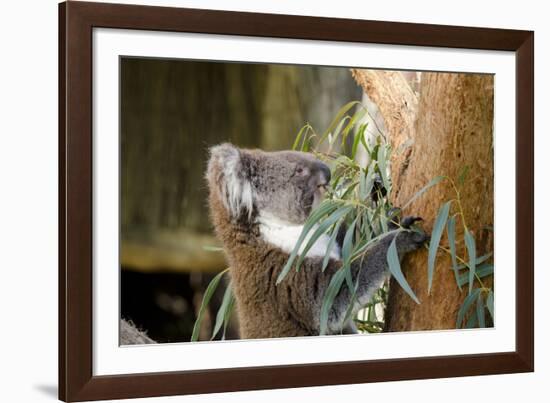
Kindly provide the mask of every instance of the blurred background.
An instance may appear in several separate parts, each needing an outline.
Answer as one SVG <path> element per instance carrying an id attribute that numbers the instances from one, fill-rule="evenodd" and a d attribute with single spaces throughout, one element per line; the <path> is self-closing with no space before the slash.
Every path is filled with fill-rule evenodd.
<path id="1" fill-rule="evenodd" d="M 180 60 L 122 58 L 120 62 L 121 86 L 120 98 L 121 118 L 121 317 L 132 321 L 157 342 L 178 342 L 189 341 L 206 286 L 214 276 L 227 267 L 222 253 L 213 249 L 220 246 L 213 234 L 208 214 L 206 185 L 204 179 L 208 147 L 226 141 L 245 147 L 279 150 L 291 148 L 297 133 L 308 122 L 318 130 L 324 130 L 341 107 L 349 101 L 361 100 L 363 91 L 355 82 L 348 68 L 207 62 Z M 208 340 L 225 287 L 219 287 L 206 313 L 201 328 L 200 340 Z M 238 338 L 237 323 L 231 323 L 226 333 L 226 339 Z"/>

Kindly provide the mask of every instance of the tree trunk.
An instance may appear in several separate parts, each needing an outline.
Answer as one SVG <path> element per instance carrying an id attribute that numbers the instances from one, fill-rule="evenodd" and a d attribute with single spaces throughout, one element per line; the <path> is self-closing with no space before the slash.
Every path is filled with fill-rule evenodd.
<path id="1" fill-rule="evenodd" d="M 410 103 L 410 87 L 398 86 L 371 88 L 377 85 L 372 73 L 356 69 L 354 76 L 380 108 L 385 120 L 390 142 L 394 147 L 392 159 L 392 177 L 394 188 L 391 196 L 393 205 L 402 206 L 419 190 L 431 180 L 440 175 L 447 176 L 455 182 L 459 190 L 467 226 L 475 235 L 478 256 L 492 251 L 492 232 L 487 228 L 493 225 L 493 76 L 476 74 L 422 73 L 418 106 L 403 114 L 403 118 L 394 112 L 396 107 Z M 428 296 L 427 259 L 427 250 L 422 250 L 405 258 L 402 268 L 407 280 L 421 302 L 418 306 L 392 279 L 388 306 L 386 312 L 386 330 L 391 331 L 404 331 L 454 328 L 457 312 L 468 291 L 458 289 L 451 266 L 450 258 L 445 254 L 438 254 L 431 292 Z M 402 214 L 424 217 L 423 227 L 427 232 L 432 230 L 434 220 L 442 204 L 457 197 L 449 181 L 444 180 L 415 201 Z M 457 240 L 462 240 L 464 232 L 461 223 L 457 221 Z M 389 101 L 383 97 L 374 95 L 381 91 L 393 91 Z M 467 169 L 463 185 L 459 184 L 458 177 Z M 464 257 L 468 253 L 458 246 L 457 255 Z M 412 128 L 412 132 L 404 136 L 402 127 Z M 440 243 L 444 246 L 449 243 L 445 235 Z M 410 125 L 411 112 L 415 115 L 414 125 Z M 401 150 L 395 147 L 396 142 L 402 145 Z M 451 213 L 457 211 L 454 203 Z M 383 72 L 374 72 L 376 77 Z"/>

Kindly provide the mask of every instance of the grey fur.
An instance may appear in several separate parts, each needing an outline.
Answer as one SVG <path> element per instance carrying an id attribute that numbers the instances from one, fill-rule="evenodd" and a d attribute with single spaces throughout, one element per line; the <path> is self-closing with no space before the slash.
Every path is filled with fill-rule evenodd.
<path id="1" fill-rule="evenodd" d="M 254 210 L 283 219 L 287 222 L 301 225 L 306 219 L 313 206 L 320 201 L 322 194 L 318 187 L 326 185 L 330 179 L 330 171 L 327 166 L 309 154 L 295 151 L 266 152 L 259 150 L 252 150 L 238 149 L 230 144 L 226 143 L 211 148 L 211 157 L 213 161 L 218 161 L 224 166 L 222 190 L 226 206 L 239 206 L 230 210 L 235 216 L 245 212 L 250 219 Z M 252 197 L 252 205 L 248 200 L 248 193 L 237 202 L 230 200 L 234 193 L 231 189 L 241 190 L 250 188 Z"/>
<path id="2" fill-rule="evenodd" d="M 120 322 L 120 345 L 150 344 L 156 344 L 156 342 L 147 336 L 145 332 L 138 329 L 132 322 L 121 319 Z"/>

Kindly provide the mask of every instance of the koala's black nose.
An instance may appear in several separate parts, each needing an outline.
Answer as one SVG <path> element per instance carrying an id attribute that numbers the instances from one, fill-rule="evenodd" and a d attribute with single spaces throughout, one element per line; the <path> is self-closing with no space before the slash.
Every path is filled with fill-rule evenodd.
<path id="1" fill-rule="evenodd" d="M 325 164 L 321 162 L 319 162 L 319 168 L 326 181 L 327 185 L 329 183 L 331 179 L 331 175 L 330 168 Z"/>

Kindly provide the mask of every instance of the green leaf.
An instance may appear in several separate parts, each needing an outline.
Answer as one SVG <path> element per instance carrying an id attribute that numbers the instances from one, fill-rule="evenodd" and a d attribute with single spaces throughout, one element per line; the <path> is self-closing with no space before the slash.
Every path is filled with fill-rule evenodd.
<path id="1" fill-rule="evenodd" d="M 311 139 L 315 136 L 312 135 L 310 137 L 306 136 L 303 143 L 300 151 L 305 152 L 309 152 L 311 144 L 310 143 Z"/>
<path id="2" fill-rule="evenodd" d="M 366 208 L 362 213 L 362 224 L 360 229 L 360 233 L 363 234 L 366 242 L 370 241 L 370 240 L 372 236 L 371 224 L 369 216 L 369 212 Z M 357 242 L 359 243 L 355 246 L 360 246 L 360 242 Z"/>
<path id="3" fill-rule="evenodd" d="M 307 220 L 295 246 L 289 257 L 289 259 L 283 268 L 277 279 L 276 284 L 279 284 L 289 272 L 296 258 L 301 245 L 304 241 L 307 235 L 322 217 L 326 215 L 331 213 L 338 208 L 338 204 L 335 203 L 329 200 L 325 200 L 313 211 L 311 213 Z"/>
<path id="4" fill-rule="evenodd" d="M 435 267 L 435 263 L 437 251 L 439 246 L 442 234 L 446 224 L 450 208 L 451 201 L 447 202 L 441 207 L 435 220 L 430 241 L 428 256 L 428 294 L 430 293 L 431 289 L 434 271 Z"/>
<path id="5" fill-rule="evenodd" d="M 351 101 L 343 106 L 338 112 L 327 129 L 325 131 L 321 137 L 319 143 L 323 143 L 326 138 L 329 134 L 329 133 L 333 132 L 344 116 L 352 107 L 361 103 L 358 101 Z"/>
<path id="6" fill-rule="evenodd" d="M 236 299 L 233 294 L 233 298 L 231 300 L 230 304 L 227 309 L 227 313 L 224 318 L 223 332 L 222 336 L 222 340 L 225 340 L 227 327 L 230 321 L 231 316 L 234 311 L 234 307 Z"/>
<path id="7" fill-rule="evenodd" d="M 333 142 L 337 139 L 340 134 L 342 130 L 343 126 L 347 120 L 351 119 L 350 116 L 344 116 L 331 134 L 332 136 L 332 142 Z M 344 150 L 345 144 L 344 145 L 345 137 L 346 136 L 342 136 L 341 144 L 342 148 L 342 150 Z"/>
<path id="8" fill-rule="evenodd" d="M 386 146 L 380 146 L 378 150 L 377 158 L 377 162 L 379 167 L 379 169 L 383 184 L 389 195 L 391 188 L 391 184 L 388 177 L 387 166 Z"/>
<path id="9" fill-rule="evenodd" d="M 344 239 L 342 247 L 342 256 L 343 266 L 348 268 L 346 275 L 347 284 L 351 292 L 353 289 L 351 274 L 351 270 L 349 270 L 349 264 L 350 266 L 353 244 L 353 240 L 355 232 L 355 229 L 358 217 L 357 216 L 347 230 Z"/>
<path id="10" fill-rule="evenodd" d="M 385 207 L 384 208 L 384 204 L 380 204 L 380 213 L 379 220 L 381 229 L 381 233 L 385 233 L 388 232 L 389 228 L 388 227 L 388 220 Z"/>
<path id="11" fill-rule="evenodd" d="M 338 233 L 342 223 L 342 221 L 339 221 L 333 230 L 328 244 L 326 252 L 324 257 L 321 271 L 324 272 L 327 266 L 330 259 L 331 252 L 335 244 Z"/>
<path id="12" fill-rule="evenodd" d="M 468 329 L 470 329 L 478 327 L 478 319 L 477 310 L 473 310 L 473 311 L 466 322 L 465 328 Z"/>
<path id="13" fill-rule="evenodd" d="M 346 271 L 342 267 L 334 274 L 324 294 L 321 308 L 320 317 L 320 335 L 326 334 L 328 325 L 328 318 L 335 298 L 339 292 L 344 281 L 346 275 Z"/>
<path id="14" fill-rule="evenodd" d="M 482 294 L 481 291 L 478 295 L 476 308 L 477 314 L 478 323 L 480 328 L 484 328 L 486 327 L 485 322 L 485 308 Z"/>
<path id="15" fill-rule="evenodd" d="M 360 171 L 359 184 L 359 199 L 362 200 L 366 200 L 367 197 L 366 192 L 366 186 L 367 170 L 365 169 L 361 169 Z"/>
<path id="16" fill-rule="evenodd" d="M 449 242 L 449 247 L 451 254 L 452 268 L 454 272 L 456 282 L 458 287 L 460 288 L 459 279 L 459 274 L 457 261 L 456 254 L 456 243 L 455 236 L 456 232 L 455 227 L 456 221 L 454 216 L 449 218 L 447 225 L 447 234 Z"/>
<path id="17" fill-rule="evenodd" d="M 465 317 L 473 303 L 476 299 L 481 289 L 477 288 L 474 291 L 466 297 L 457 314 L 456 328 L 461 328 Z"/>
<path id="18" fill-rule="evenodd" d="M 489 312 L 494 323 L 494 296 L 493 291 L 489 291 L 487 296 L 486 305 Z"/>
<path id="19" fill-rule="evenodd" d="M 231 284 L 228 284 L 223 297 L 222 302 L 218 310 L 214 327 L 212 334 L 211 340 L 213 340 L 221 329 L 223 325 L 229 321 L 226 318 L 231 315 L 231 310 L 233 306 L 234 296 L 232 289 Z"/>
<path id="20" fill-rule="evenodd" d="M 346 126 L 343 131 L 344 135 L 348 135 L 349 131 L 354 127 L 356 123 L 362 119 L 367 113 L 367 109 L 363 108 L 360 107 L 353 116 L 350 120 L 348 124 Z"/>
<path id="21" fill-rule="evenodd" d="M 347 156 L 343 155 L 340 155 L 334 159 L 329 163 L 331 172 L 332 171 L 334 171 L 341 165 L 345 166 L 349 165 L 345 162 L 349 159 Z"/>
<path id="22" fill-rule="evenodd" d="M 442 176 L 438 176 L 433 179 L 426 185 L 421 189 L 413 195 L 413 197 L 406 202 L 404 206 L 401 207 L 402 209 L 403 210 L 424 193 L 430 188 L 440 182 L 446 177 Z"/>
<path id="23" fill-rule="evenodd" d="M 367 241 L 362 241 L 357 244 L 355 249 L 354 250 L 352 258 L 352 261 L 359 257 L 362 254 L 374 243 L 378 241 L 388 234 L 379 234 Z"/>
<path id="24" fill-rule="evenodd" d="M 418 304 L 420 304 L 418 299 L 406 280 L 401 270 L 396 244 L 397 237 L 401 231 L 399 231 L 393 239 L 387 252 L 387 261 L 390 272 L 406 293 Z"/>
<path id="25" fill-rule="evenodd" d="M 475 274 L 476 256 L 476 251 L 475 240 L 469 230 L 465 227 L 465 242 L 469 257 L 469 293 L 473 292 L 472 291 Z"/>
<path id="26" fill-rule="evenodd" d="M 197 341 L 199 336 L 201 322 L 205 311 L 214 293 L 218 286 L 220 281 L 223 276 L 230 269 L 225 269 L 214 277 L 209 284 L 204 294 L 197 318 L 194 325 L 192 334 L 191 341 Z"/>
<path id="27" fill-rule="evenodd" d="M 380 149 L 380 145 L 377 141 L 377 144 L 374 145 L 371 151 L 370 157 L 372 161 L 377 161 L 378 157 L 379 147 Z"/>
<path id="28" fill-rule="evenodd" d="M 370 155 L 371 151 L 365 139 L 365 138 L 364 134 L 360 139 L 361 143 L 364 147 L 368 155 Z M 366 124 L 364 125 L 366 126 Z M 366 131 L 366 127 L 365 128 Z"/>
<path id="29" fill-rule="evenodd" d="M 482 263 L 489 259 L 493 254 L 492 252 L 491 252 L 487 254 L 476 258 L 476 263 L 475 261 L 476 266 L 478 266 Z M 460 264 L 459 266 L 458 264 L 458 269 L 461 270 L 467 268 L 469 268 L 469 266 L 465 264 Z"/>
<path id="30" fill-rule="evenodd" d="M 374 184 L 374 164 L 372 160 L 371 163 L 368 165 L 366 175 L 365 173 L 364 198 L 361 200 L 365 200 L 370 197 Z"/>
<path id="31" fill-rule="evenodd" d="M 360 125 L 359 129 L 355 135 L 354 140 L 352 147 L 352 149 L 351 158 L 355 160 L 357 152 L 359 141 L 364 142 L 364 134 L 368 125 L 367 124 L 363 124 L 361 125 Z"/>
<path id="32" fill-rule="evenodd" d="M 319 238 L 321 236 L 326 233 L 328 229 L 342 219 L 353 210 L 353 206 L 342 206 L 329 215 L 326 219 L 319 223 L 317 227 L 309 238 L 306 245 L 299 253 L 299 254 L 296 266 L 296 270 L 300 270 L 299 269 L 308 252 L 315 243 Z"/>
<path id="33" fill-rule="evenodd" d="M 342 325 L 348 322 L 351 318 L 353 314 L 354 308 L 358 300 L 356 299 L 357 291 L 359 284 L 359 276 L 357 276 L 355 284 L 351 287 L 349 287 L 349 283 L 351 280 L 351 268 L 349 265 L 345 268 L 347 272 L 345 276 L 348 283 L 348 287 L 351 293 L 350 301 L 347 308 Z M 343 328 L 340 329 L 343 330 Z"/>
<path id="34" fill-rule="evenodd" d="M 494 267 L 493 264 L 484 264 L 476 267 L 475 272 L 480 279 L 488 276 L 492 274 L 493 274 Z M 461 287 L 466 284 L 469 283 L 469 279 L 470 273 L 460 274 L 458 281 L 458 285 Z"/>
<path id="35" fill-rule="evenodd" d="M 294 143 L 292 147 L 292 150 L 297 150 L 298 146 L 300 143 L 301 140 L 302 142 L 302 147 L 300 148 L 303 148 L 303 144 L 305 143 L 307 135 L 307 133 L 311 127 L 308 123 L 302 127 L 297 135 Z"/>
<path id="36" fill-rule="evenodd" d="M 356 187 L 358 183 L 357 182 L 353 182 L 348 185 L 346 191 L 342 194 L 340 198 L 343 199 L 347 199 L 349 195 L 350 196 L 352 195 L 353 191 Z"/>

